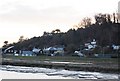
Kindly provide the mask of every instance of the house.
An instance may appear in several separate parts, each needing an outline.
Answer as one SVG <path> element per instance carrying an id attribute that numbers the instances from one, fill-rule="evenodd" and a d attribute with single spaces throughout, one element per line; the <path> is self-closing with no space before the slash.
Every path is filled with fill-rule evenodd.
<path id="1" fill-rule="evenodd" d="M 64 48 L 61 47 L 57 47 L 55 52 L 53 53 L 56 55 L 64 56 Z"/>
<path id="2" fill-rule="evenodd" d="M 84 57 L 84 54 L 81 53 L 81 51 L 76 51 L 73 53 L 78 55 L 76 56 Z"/>
<path id="3" fill-rule="evenodd" d="M 96 42 L 94 38 L 93 41 L 91 43 L 92 45 L 96 45 Z"/>
<path id="4" fill-rule="evenodd" d="M 5 48 L 3 51 L 4 54 L 7 54 L 17 56 L 35 56 L 32 51 L 27 51 L 17 50 L 13 47 L 15 46 L 12 46 Z"/>
<path id="5" fill-rule="evenodd" d="M 11 46 L 3 50 L 4 55 L 6 53 L 14 53 L 14 46 Z"/>
<path id="6" fill-rule="evenodd" d="M 112 54 L 94 54 L 94 57 L 99 58 L 117 58 L 119 56 Z"/>
<path id="7" fill-rule="evenodd" d="M 56 48 L 54 47 L 47 47 L 49 48 L 44 48 L 43 51 L 43 53 L 49 56 L 55 56 L 53 55 L 56 50 Z"/>
<path id="8" fill-rule="evenodd" d="M 11 55 L 18 56 L 21 54 L 21 50 L 17 50 L 13 47 L 15 46 L 9 46 L 11 47 L 3 48 L 2 53 L 3 51 L 3 54 Z"/>
<path id="9" fill-rule="evenodd" d="M 95 39 L 92 40 L 94 41 L 87 43 L 85 43 L 85 49 L 83 50 L 88 50 L 93 49 L 97 46 L 96 43 Z"/>
<path id="10" fill-rule="evenodd" d="M 119 50 L 120 48 L 120 46 L 116 45 L 112 45 L 113 50 Z"/>
<path id="11" fill-rule="evenodd" d="M 11 47 L 3 48 L 2 52 L 3 54 L 12 55 L 19 56 L 17 54 L 21 53 L 20 52 L 20 50 L 15 50 L 14 46 L 9 46 Z"/>
<path id="12" fill-rule="evenodd" d="M 41 49 L 36 48 L 34 47 L 32 51 L 32 52 L 37 54 L 41 52 Z"/>
<path id="13" fill-rule="evenodd" d="M 22 51 L 21 56 L 35 56 L 37 55 L 32 53 L 34 52 L 31 51 Z"/>
<path id="14" fill-rule="evenodd" d="M 43 53 L 49 56 L 54 56 L 58 55 L 59 56 L 63 56 L 64 54 L 64 48 L 62 47 L 48 47 L 50 48 L 45 48 L 43 49 Z"/>
<path id="15" fill-rule="evenodd" d="M 21 50 L 14 50 L 13 49 L 14 53 L 13 52 L 14 56 L 20 56 L 22 52 Z"/>

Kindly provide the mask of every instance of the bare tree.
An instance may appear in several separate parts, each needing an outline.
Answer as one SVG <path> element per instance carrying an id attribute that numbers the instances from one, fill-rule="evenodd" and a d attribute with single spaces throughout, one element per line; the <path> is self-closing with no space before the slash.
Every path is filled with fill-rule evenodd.
<path id="1" fill-rule="evenodd" d="M 114 12 L 113 15 L 113 22 L 116 23 L 116 17 Z"/>
<path id="2" fill-rule="evenodd" d="M 86 17 L 86 18 L 83 19 L 81 23 L 82 26 L 87 27 L 91 25 L 91 18 Z"/>
<path id="3" fill-rule="evenodd" d="M 74 25 L 75 28 L 84 28 L 89 27 L 92 23 L 92 22 L 91 18 L 85 17 L 87 18 L 83 18 L 80 23 L 77 24 L 79 25 Z"/>
<path id="4" fill-rule="evenodd" d="M 112 22 L 111 19 L 112 19 L 110 14 L 104 14 L 98 13 L 100 14 L 95 15 L 95 18 L 96 24 L 100 25 L 104 23 L 111 23 Z"/>
<path id="5" fill-rule="evenodd" d="M 104 14 L 98 13 L 100 14 L 95 15 L 96 24 L 100 25 L 106 22 L 106 15 Z"/>

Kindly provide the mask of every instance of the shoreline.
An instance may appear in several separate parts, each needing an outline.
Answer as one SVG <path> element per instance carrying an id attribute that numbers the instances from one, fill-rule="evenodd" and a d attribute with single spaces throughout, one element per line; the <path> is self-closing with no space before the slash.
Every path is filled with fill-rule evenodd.
<path id="1" fill-rule="evenodd" d="M 120 70 L 117 66 L 119 65 L 115 65 L 115 67 L 113 64 L 113 67 L 108 65 L 111 65 L 109 64 L 105 65 L 107 64 L 100 64 L 86 63 L 76 63 L 72 62 L 74 63 L 70 62 L 59 62 L 45 61 L 35 61 L 31 60 L 33 61 L 27 60 L 19 60 L 21 59 L 17 60 L 5 59 L 2 59 L 2 65 L 8 65 L 19 66 L 34 67 L 40 67 L 47 68 L 62 69 L 68 70 L 79 71 L 86 71 L 95 72 L 110 73 L 114 73 L 118 74 Z"/>

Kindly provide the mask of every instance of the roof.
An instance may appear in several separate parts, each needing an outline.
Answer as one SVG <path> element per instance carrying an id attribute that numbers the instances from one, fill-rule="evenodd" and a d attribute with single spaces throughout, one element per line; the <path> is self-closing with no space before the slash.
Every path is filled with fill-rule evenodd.
<path id="1" fill-rule="evenodd" d="M 32 54 L 34 52 L 30 51 L 22 51 L 22 54 Z"/>
<path id="2" fill-rule="evenodd" d="M 56 47 L 51 47 L 44 49 L 47 51 L 52 50 L 56 51 L 54 50 L 64 50 L 64 48 L 60 47 L 54 48 Z"/>
<path id="3" fill-rule="evenodd" d="M 42 49 L 33 48 L 32 52 L 33 51 L 34 52 L 38 52 Z"/>
<path id="4" fill-rule="evenodd" d="M 50 47 L 46 50 L 57 50 L 57 49 L 53 47 Z"/>

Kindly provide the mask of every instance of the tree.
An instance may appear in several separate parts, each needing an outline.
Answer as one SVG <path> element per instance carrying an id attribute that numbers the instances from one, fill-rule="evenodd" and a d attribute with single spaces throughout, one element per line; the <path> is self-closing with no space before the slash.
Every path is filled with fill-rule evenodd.
<path id="1" fill-rule="evenodd" d="M 4 41 L 5 46 L 9 45 L 8 44 L 8 41 Z"/>
<path id="2" fill-rule="evenodd" d="M 116 23 L 116 20 L 115 13 L 113 13 L 113 22 Z"/>
<path id="3" fill-rule="evenodd" d="M 66 48 L 66 50 L 68 54 L 73 53 L 75 53 L 73 52 L 77 49 L 75 45 L 76 44 L 68 44 Z"/>
<path id="4" fill-rule="evenodd" d="M 60 29 L 56 29 L 56 31 L 55 29 L 56 33 L 60 33 L 61 32 Z"/>
<path id="5" fill-rule="evenodd" d="M 113 13 L 113 23 L 119 23 L 120 21 L 119 22 L 120 16 L 120 14 L 118 13 Z"/>
<path id="6" fill-rule="evenodd" d="M 112 22 L 111 19 L 111 15 L 109 14 L 104 14 L 98 13 L 100 14 L 95 15 L 95 18 L 96 24 L 100 25 L 106 23 L 111 23 Z"/>
<path id="7" fill-rule="evenodd" d="M 60 29 L 56 29 L 51 32 L 52 33 L 60 33 L 61 32 Z"/>
<path id="8" fill-rule="evenodd" d="M 120 13 L 117 13 L 117 23 L 120 23 Z"/>
<path id="9" fill-rule="evenodd" d="M 47 36 L 48 34 L 48 32 L 44 31 L 43 36 Z"/>
<path id="10" fill-rule="evenodd" d="M 77 24 L 79 25 L 74 25 L 74 27 L 80 28 L 84 28 L 88 27 L 92 24 L 91 20 L 92 22 L 91 18 L 86 17 L 85 19 L 84 17 L 80 23 Z"/>
<path id="11" fill-rule="evenodd" d="M 86 18 L 83 19 L 81 25 L 85 27 L 87 27 L 91 25 L 91 18 L 86 17 Z"/>
<path id="12" fill-rule="evenodd" d="M 95 14 L 95 18 L 96 24 L 100 25 L 104 23 L 106 20 L 106 18 L 103 18 L 106 16 L 100 13 L 96 15 Z"/>
<path id="13" fill-rule="evenodd" d="M 111 15 L 109 14 L 107 14 L 107 21 L 108 23 L 112 23 L 111 19 Z"/>
<path id="14" fill-rule="evenodd" d="M 19 41 L 19 42 L 23 42 L 24 40 L 24 36 L 20 36 Z"/>
<path id="15" fill-rule="evenodd" d="M 53 31 L 50 33 L 54 34 L 55 32 L 55 30 L 51 30 Z"/>

